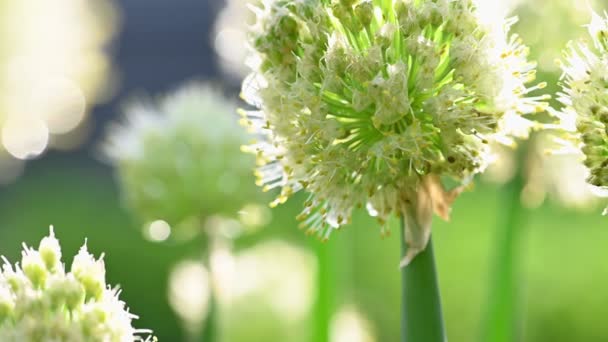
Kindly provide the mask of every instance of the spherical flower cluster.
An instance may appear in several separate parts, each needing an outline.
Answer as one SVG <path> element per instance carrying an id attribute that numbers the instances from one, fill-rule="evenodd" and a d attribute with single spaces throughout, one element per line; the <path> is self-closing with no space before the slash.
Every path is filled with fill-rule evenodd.
<path id="1" fill-rule="evenodd" d="M 187 86 L 173 94 L 162 98 L 157 104 L 141 101 L 134 103 L 127 107 L 124 122 L 110 127 L 103 151 L 106 157 L 115 164 L 126 204 L 147 224 L 160 220 L 167 222 L 177 238 L 187 237 L 199 232 L 204 219 L 213 215 L 235 217 L 239 210 L 256 198 L 258 192 L 254 185 L 251 170 L 252 161 L 240 154 L 240 146 L 247 140 L 238 124 L 235 107 L 218 92 L 209 87 L 195 84 Z"/>
<path id="2" fill-rule="evenodd" d="M 257 154 L 261 166 L 258 171 L 259 182 L 269 188 L 282 187 L 281 194 L 273 204 L 281 203 L 298 190 L 305 189 L 312 194 L 301 216 L 310 231 L 326 239 L 331 231 L 349 222 L 353 208 L 363 206 L 382 223 L 384 232 L 386 219 L 393 213 L 411 218 L 409 225 L 426 225 L 434 209 L 442 216 L 446 216 L 451 202 L 460 189 L 445 193 L 439 178 L 446 177 L 465 183 L 488 165 L 488 142 L 507 141 L 515 133 L 527 134 L 531 125 L 521 114 L 545 110 L 544 97 L 525 97 L 528 93 L 545 85 L 525 86 L 535 78 L 534 64 L 526 60 L 528 50 L 516 36 L 509 37 L 507 33 L 513 19 L 492 24 L 480 17 L 472 1 L 435 0 L 431 1 L 399 0 L 265 0 L 261 8 L 254 8 L 258 20 L 251 30 L 253 53 L 249 63 L 253 71 L 243 85 L 243 97 L 261 110 L 242 113 L 249 125 L 265 136 L 264 140 L 248 148 Z M 423 250 L 429 235 L 426 227 L 425 232 L 413 241 L 408 241 L 411 251 Z"/>
<path id="3" fill-rule="evenodd" d="M 50 235 L 41 240 L 38 250 L 24 246 L 21 263 L 14 266 L 4 258 L 4 264 L 0 271 L 0 340 L 7 342 L 20 342 L 24 341 L 39 342 L 53 341 L 60 342 L 85 341 L 113 342 L 152 341 L 151 337 L 144 339 L 140 334 L 149 332 L 135 329 L 131 325 L 135 316 L 125 308 L 125 303 L 118 299 L 120 291 L 116 288 L 113 289 L 106 285 L 103 257 L 97 260 L 88 252 L 85 244 L 74 258 L 70 272 L 66 272 L 61 260 L 61 249 L 51 227 Z"/>
<path id="4" fill-rule="evenodd" d="M 591 45 L 583 41 L 571 43 L 566 53 L 566 59 L 562 65 L 564 76 L 563 92 L 559 99 L 565 106 L 563 113 L 564 122 L 570 130 L 576 133 L 576 142 L 584 155 L 584 164 L 589 170 L 588 182 L 599 189 L 608 190 L 608 13 L 602 17 L 593 12 L 593 18 L 591 23 L 588 27 L 591 38 Z"/>

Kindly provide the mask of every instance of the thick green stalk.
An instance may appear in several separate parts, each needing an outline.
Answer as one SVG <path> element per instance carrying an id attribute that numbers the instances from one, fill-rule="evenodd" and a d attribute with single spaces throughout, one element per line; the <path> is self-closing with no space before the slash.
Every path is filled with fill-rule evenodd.
<path id="1" fill-rule="evenodd" d="M 432 241 L 430 240 L 426 250 L 416 256 L 408 266 L 402 268 L 402 342 L 447 342 L 442 314 L 440 295 L 434 257 Z M 403 237 L 406 221 L 402 219 L 401 233 L 402 255 L 405 256 L 407 247 Z"/>
<path id="2" fill-rule="evenodd" d="M 317 295 L 313 311 L 313 319 L 314 327 L 313 342 L 328 342 L 330 337 L 329 325 L 331 321 L 332 295 L 332 268 L 331 270 L 332 261 L 329 252 L 329 245 L 316 242 L 317 272 Z"/>
<path id="3" fill-rule="evenodd" d="M 527 153 L 527 145 L 522 145 L 518 154 L 518 171 L 515 176 L 501 191 L 500 212 L 496 231 L 495 253 L 490 272 L 491 276 L 489 294 L 486 304 L 485 313 L 485 322 L 480 342 L 512 342 L 520 340 L 519 327 L 517 318 L 518 314 L 518 287 L 519 261 L 518 257 L 521 252 L 521 236 L 523 232 L 523 222 L 525 218 L 525 211 L 521 204 L 521 194 L 525 184 L 524 174 L 525 160 Z"/>

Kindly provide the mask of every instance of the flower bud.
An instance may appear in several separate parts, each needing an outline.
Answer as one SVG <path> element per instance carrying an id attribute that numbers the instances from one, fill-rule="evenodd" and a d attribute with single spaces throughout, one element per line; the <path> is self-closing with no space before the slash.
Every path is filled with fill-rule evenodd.
<path id="1" fill-rule="evenodd" d="M 370 25 L 373 19 L 374 13 L 374 6 L 371 0 L 365 0 L 358 4 L 355 8 L 355 14 L 358 19 L 362 25 L 366 28 Z"/>
<path id="2" fill-rule="evenodd" d="M 27 277 L 37 289 L 45 284 L 48 274 L 45 264 L 37 251 L 29 250 L 25 250 L 22 254 L 22 266 L 23 271 Z"/>
<path id="3" fill-rule="evenodd" d="M 85 290 L 82 284 L 77 280 L 75 278 L 73 274 L 69 274 L 66 276 L 56 277 L 51 279 L 48 286 L 49 296 L 53 306 L 58 308 L 65 305 L 68 310 L 72 311 L 74 310 L 84 303 L 85 297 Z"/>
<path id="4" fill-rule="evenodd" d="M 55 238 L 54 234 L 53 227 L 51 227 L 49 236 L 42 239 L 39 246 L 39 253 L 47 269 L 52 272 L 56 269 L 60 262 L 61 258 L 61 251 L 59 241 Z"/>
<path id="5" fill-rule="evenodd" d="M 4 320 L 12 316 L 15 305 L 14 301 L 10 292 L 4 285 L 0 284 L 0 326 Z"/>
<path id="6" fill-rule="evenodd" d="M 105 267 L 102 259 L 96 260 L 90 253 L 89 254 L 85 243 L 81 248 L 79 252 L 75 257 L 71 269 L 74 276 L 81 284 L 84 288 L 87 299 L 100 299 L 105 289 Z"/>

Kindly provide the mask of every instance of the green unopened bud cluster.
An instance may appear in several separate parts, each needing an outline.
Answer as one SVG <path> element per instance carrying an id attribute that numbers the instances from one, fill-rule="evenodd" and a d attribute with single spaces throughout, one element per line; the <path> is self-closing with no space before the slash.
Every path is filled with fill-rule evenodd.
<path id="1" fill-rule="evenodd" d="M 513 20 L 490 24 L 481 19 L 472 1 L 434 0 L 266 0 L 255 12 L 258 20 L 251 33 L 252 55 L 249 62 L 253 72 L 243 84 L 243 98 L 260 109 L 243 113 L 245 122 L 265 138 L 247 148 L 259 157 L 258 182 L 267 189 L 282 187 L 281 195 L 271 204 L 277 205 L 301 189 L 306 189 L 311 195 L 300 217 L 310 232 L 327 238 L 331 231 L 349 222 L 353 207 L 364 207 L 383 224 L 391 214 L 403 215 L 414 206 L 425 178 L 434 184 L 442 176 L 466 183 L 475 174 L 483 171 L 490 161 L 489 142 L 510 142 L 516 128 L 525 135 L 532 125 L 520 115 L 546 109 L 545 97 L 527 97 L 528 93 L 545 85 L 527 86 L 535 77 L 535 64 L 527 61 L 528 50 L 517 37 L 507 33 Z"/>
<path id="2" fill-rule="evenodd" d="M 49 341 L 62 342 L 85 341 L 111 342 L 152 341 L 151 337 L 145 339 L 139 335 L 146 332 L 134 329 L 131 324 L 135 316 L 125 308 L 125 303 L 118 299 L 119 290 L 108 287 L 105 281 L 105 269 L 103 258 L 95 259 L 87 250 L 86 244 L 83 246 L 73 260 L 70 273 L 66 271 L 61 260 L 62 255 L 60 246 L 51 228 L 50 235 L 41 240 L 38 250 L 24 246 L 21 263 L 14 266 L 5 258 L 0 274 L 0 341 L 9 342 L 45 342 Z"/>
<path id="3" fill-rule="evenodd" d="M 608 13 L 602 17 L 594 12 L 591 24 L 588 26 L 592 45 L 584 41 L 572 42 L 565 54 L 565 60 L 562 66 L 564 77 L 563 92 L 560 97 L 560 101 L 564 104 L 565 121 L 574 123 L 570 129 L 576 133 L 576 143 L 584 155 L 584 163 L 589 171 L 588 183 L 600 189 L 608 190 Z"/>
<path id="4" fill-rule="evenodd" d="M 246 136 L 239 127 L 234 106 L 219 92 L 208 86 L 195 84 L 185 86 L 173 94 L 164 97 L 157 102 L 137 101 L 126 108 L 124 122 L 113 126 L 109 131 L 103 150 L 105 154 L 116 167 L 124 198 L 128 207 L 146 223 L 161 220 L 167 222 L 178 236 L 182 233 L 187 236 L 200 230 L 201 220 L 212 215 L 235 217 L 240 209 L 257 196 L 258 191 L 254 185 L 251 170 L 252 159 L 243 158 L 240 148 L 246 141 Z"/>

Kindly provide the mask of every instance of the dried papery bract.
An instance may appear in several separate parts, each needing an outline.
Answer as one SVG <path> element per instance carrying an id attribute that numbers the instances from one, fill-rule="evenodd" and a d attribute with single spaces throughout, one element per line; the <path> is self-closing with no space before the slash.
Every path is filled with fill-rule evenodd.
<path id="1" fill-rule="evenodd" d="M 564 128 L 572 133 L 570 138 L 574 146 L 580 150 L 584 157 L 584 164 L 589 170 L 588 181 L 600 195 L 608 195 L 608 14 L 604 13 L 604 17 L 593 12 L 591 23 L 587 26 L 591 37 L 591 43 L 583 41 L 571 42 L 565 54 L 565 60 L 561 63 L 563 72 L 563 91 L 560 95 L 559 99 L 564 105 L 561 115 Z M 608 208 L 604 213 L 608 214 Z"/>
<path id="2" fill-rule="evenodd" d="M 0 340 L 5 342 L 44 341 L 69 342 L 78 341 L 105 342 L 155 341 L 154 337 L 143 337 L 149 335 L 150 331 L 137 329 L 132 326 L 132 321 L 138 317 L 129 312 L 124 302 L 119 299 L 120 290 L 106 284 L 103 257 L 96 259 L 89 253 L 85 244 L 75 257 L 69 272 L 66 271 L 61 259 L 62 255 L 60 246 L 51 226 L 50 234 L 41 241 L 38 250 L 24 245 L 21 262 L 14 265 L 4 258 L 4 264 L 0 271 Z"/>
<path id="3" fill-rule="evenodd" d="M 523 118 L 523 114 L 541 111 L 546 108 L 545 97 L 527 97 L 528 93 L 545 85 L 526 86 L 535 78 L 535 65 L 526 60 L 528 50 L 518 38 L 507 33 L 514 20 L 480 18 L 473 1 L 401 1 L 396 0 L 380 1 L 266 0 L 261 7 L 252 7 L 258 20 L 251 30 L 251 57 L 249 63 L 253 72 L 243 84 L 243 97 L 260 110 L 242 112 L 246 124 L 263 137 L 246 149 L 258 156 L 258 183 L 269 189 L 279 187 L 282 191 L 272 205 L 283 203 L 295 192 L 304 189 L 311 194 L 300 217 L 309 232 L 327 239 L 332 231 L 350 222 L 353 208 L 366 207 L 370 215 L 378 217 L 383 235 L 388 232 L 386 222 L 392 214 L 406 217 L 410 229 L 408 243 L 412 252 L 403 262 L 407 263 L 427 245 L 433 210 L 447 219 L 451 203 L 462 188 L 447 191 L 442 187 L 441 178 L 450 178 L 464 185 L 489 164 L 489 142 L 511 143 L 514 135 L 526 136 L 533 123 Z"/>

